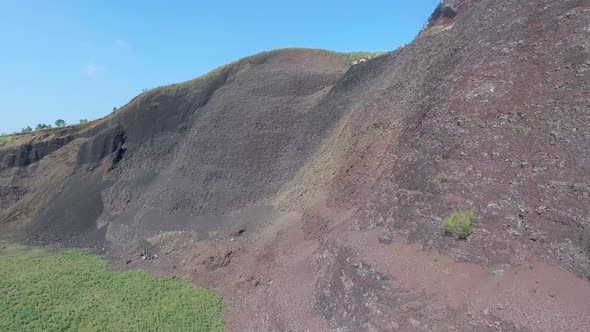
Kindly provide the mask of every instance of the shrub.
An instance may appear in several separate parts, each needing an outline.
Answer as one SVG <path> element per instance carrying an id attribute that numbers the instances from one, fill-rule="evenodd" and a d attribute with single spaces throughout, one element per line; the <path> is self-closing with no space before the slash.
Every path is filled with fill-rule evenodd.
<path id="1" fill-rule="evenodd" d="M 473 225 L 476 218 L 476 214 L 472 211 L 466 211 L 458 210 L 447 216 L 443 220 L 443 225 L 445 229 L 445 232 L 460 239 L 466 239 L 472 234 L 473 230 Z"/>
<path id="2" fill-rule="evenodd" d="M 33 131 L 33 129 L 29 126 L 26 127 L 21 130 L 21 133 L 28 133 Z"/>
<path id="3" fill-rule="evenodd" d="M 90 122 L 86 119 L 80 119 L 79 123 L 82 124 L 83 124 Z"/>
<path id="4" fill-rule="evenodd" d="M 58 128 L 64 127 L 66 126 L 66 122 L 62 119 L 59 119 L 55 121 L 55 126 Z"/>
<path id="5" fill-rule="evenodd" d="M 50 125 L 42 124 L 38 124 L 35 129 L 35 130 L 39 130 L 52 128 L 52 126 Z"/>

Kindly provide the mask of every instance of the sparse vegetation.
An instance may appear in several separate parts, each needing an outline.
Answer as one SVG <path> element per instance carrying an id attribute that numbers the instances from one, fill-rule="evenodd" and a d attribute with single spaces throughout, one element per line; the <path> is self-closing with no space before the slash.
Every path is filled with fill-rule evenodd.
<path id="1" fill-rule="evenodd" d="M 49 124 L 40 123 L 36 125 L 34 129 L 30 126 L 25 127 L 19 131 L 21 133 L 14 133 L 10 134 L 4 133 L 0 133 L 0 144 L 5 144 L 9 141 L 13 141 L 16 136 L 25 137 L 19 134 L 27 134 L 35 131 L 42 130 L 57 128 L 63 128 L 68 126 L 64 119 L 59 119 L 54 122 L 55 127 Z M 90 120 L 84 119 L 79 120 L 79 124 L 86 124 Z M 113 108 L 113 112 L 116 111 L 116 108 Z"/>
<path id="2" fill-rule="evenodd" d="M 14 140 L 14 135 L 12 134 L 8 134 L 2 133 L 4 134 L 0 135 L 0 145 L 4 145 L 9 143 L 10 142 Z"/>
<path id="3" fill-rule="evenodd" d="M 191 287 L 189 283 L 171 278 L 156 277 L 142 271 L 115 272 L 110 270 L 104 260 L 85 250 L 72 249 L 55 252 L 39 249 L 18 249 L 0 257 L 0 331 L 220 331 L 224 328 L 221 316 L 222 300 L 213 291 Z"/>
<path id="4" fill-rule="evenodd" d="M 65 127 L 66 126 L 66 122 L 62 119 L 59 119 L 54 122 L 56 123 L 54 123 L 57 128 Z"/>
<path id="5" fill-rule="evenodd" d="M 30 132 L 26 132 L 22 133 L 4 133 L 0 134 L 0 146 L 5 147 L 3 146 L 11 145 L 30 138 L 33 134 Z"/>
<path id="6" fill-rule="evenodd" d="M 38 124 L 35 129 L 36 130 L 40 130 L 53 128 L 52 127 L 51 125 L 43 124 Z"/>
<path id="7" fill-rule="evenodd" d="M 233 66 L 241 68 L 246 68 L 252 62 L 256 63 L 257 59 L 288 50 L 306 50 L 320 52 L 327 54 L 333 54 L 339 56 L 344 60 L 351 62 L 363 58 L 373 58 L 388 52 L 338 52 L 321 49 L 299 48 L 284 48 L 282 49 L 278 49 L 260 52 L 254 55 L 238 59 L 229 63 L 216 68 L 198 77 L 184 82 L 162 86 L 151 89 L 142 89 L 142 92 L 161 91 L 173 91 L 189 84 L 193 84 L 204 81 L 219 74 L 224 70 Z"/>
<path id="8" fill-rule="evenodd" d="M 466 239 L 472 234 L 473 230 L 473 225 L 476 219 L 476 215 L 474 211 L 469 211 L 457 210 L 443 219 L 443 224 L 446 233 L 456 237 L 459 239 Z"/>
<path id="9" fill-rule="evenodd" d="M 387 52 L 337 52 L 338 55 L 343 59 L 348 61 L 352 61 L 364 58 L 366 59 L 369 58 L 373 58 L 386 53 Z"/>

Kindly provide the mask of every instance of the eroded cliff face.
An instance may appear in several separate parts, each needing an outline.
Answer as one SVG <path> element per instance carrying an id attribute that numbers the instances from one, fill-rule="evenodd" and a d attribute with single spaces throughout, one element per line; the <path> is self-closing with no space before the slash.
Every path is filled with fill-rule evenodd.
<path id="1" fill-rule="evenodd" d="M 201 79 L 144 93 L 116 113 L 79 130 L 32 140 L 21 145 L 0 150 L 0 229 L 30 239 L 70 244 L 97 245 L 123 265 L 191 278 L 222 290 L 233 301 L 226 318 L 229 330 L 453 330 L 523 330 L 546 326 L 553 330 L 586 331 L 590 326 L 590 289 L 585 279 L 590 273 L 587 244 L 590 225 L 590 4 L 584 0 L 544 1 L 442 1 L 416 40 L 400 49 L 352 66 L 337 55 L 323 51 L 290 49 L 260 54 L 228 65 Z M 444 235 L 440 220 L 454 210 L 473 210 L 477 216 L 474 234 L 465 242 Z M 544 280 L 532 292 L 528 288 L 533 274 Z"/>

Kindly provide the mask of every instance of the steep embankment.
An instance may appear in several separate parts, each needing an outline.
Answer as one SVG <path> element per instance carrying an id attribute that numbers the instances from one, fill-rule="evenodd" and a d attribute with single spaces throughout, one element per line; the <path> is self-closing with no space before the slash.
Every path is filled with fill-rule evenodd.
<path id="1" fill-rule="evenodd" d="M 195 279 L 198 283 L 219 288 L 231 303 L 225 314 L 229 330 L 434 330 L 561 330 L 584 331 L 590 329 L 589 253 L 590 249 L 590 99 L 590 5 L 586 0 L 546 1 L 493 1 L 458 0 L 441 2 L 415 41 L 395 51 L 353 66 L 334 53 L 306 50 L 280 50 L 243 59 L 192 82 L 153 90 L 137 97 L 118 112 L 87 127 L 0 151 L 1 230 L 49 241 L 102 244 L 116 263 Z M 465 242 L 443 234 L 440 220 L 454 210 L 473 210 L 477 217 L 473 235 Z"/>
<path id="2" fill-rule="evenodd" d="M 4 148 L 1 152 L 3 162 L 1 166 L 3 195 L 2 227 L 22 231 L 51 241 L 87 235 L 103 225 L 123 223 L 141 224 L 140 228 L 159 228 L 181 229 L 191 223 L 191 216 L 224 214 L 255 203 L 268 197 L 293 175 L 332 125 L 333 117 L 318 118 L 311 110 L 329 92 L 331 87 L 346 71 L 350 61 L 340 54 L 317 50 L 290 49 L 263 53 L 237 61 L 196 80 L 181 84 L 154 89 L 137 97 L 116 113 L 79 130 L 59 131 L 50 137 L 36 136 L 24 144 Z M 309 129 L 312 140 L 296 149 L 292 148 L 301 138 L 299 132 Z M 312 128 L 305 128 L 313 117 Z"/>

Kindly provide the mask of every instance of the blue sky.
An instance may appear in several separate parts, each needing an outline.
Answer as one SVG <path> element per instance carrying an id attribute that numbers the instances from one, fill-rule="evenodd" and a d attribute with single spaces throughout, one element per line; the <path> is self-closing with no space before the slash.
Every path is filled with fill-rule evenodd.
<path id="1" fill-rule="evenodd" d="M 55 1 L 2 0 L 0 4 L 0 77 L 0 133 L 16 131 L 28 125 L 33 127 L 38 123 L 53 123 L 58 117 L 75 124 L 81 119 L 96 119 L 109 113 L 113 107 L 123 105 L 143 89 L 188 80 L 235 59 L 269 49 L 288 47 L 303 47 L 322 48 L 340 51 L 370 51 L 391 50 L 413 39 L 437 4 L 438 0 L 394 1 L 269 1 L 201 1 L 109 1 Z"/>

